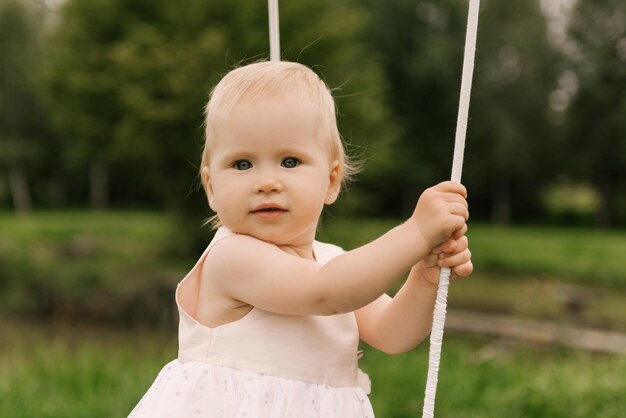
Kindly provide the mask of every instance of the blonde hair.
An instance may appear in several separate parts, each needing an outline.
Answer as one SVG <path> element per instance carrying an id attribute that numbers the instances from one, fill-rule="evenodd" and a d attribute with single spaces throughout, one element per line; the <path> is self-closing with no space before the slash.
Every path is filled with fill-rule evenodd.
<path id="1" fill-rule="evenodd" d="M 200 172 L 209 165 L 211 146 L 216 134 L 214 127 L 240 103 L 253 101 L 277 93 L 298 98 L 303 103 L 308 103 L 319 118 L 321 136 L 328 140 L 329 149 L 332 159 L 340 162 L 338 179 L 343 187 L 359 170 L 359 166 L 347 155 L 337 126 L 335 103 L 329 88 L 319 76 L 309 68 L 299 63 L 280 61 L 262 61 L 237 68 L 227 73 L 213 89 L 205 109 L 205 141 L 200 168 Z M 217 214 L 208 219 L 206 223 L 216 227 L 220 225 Z M 207 191 L 207 185 L 201 174 L 202 187 Z"/>

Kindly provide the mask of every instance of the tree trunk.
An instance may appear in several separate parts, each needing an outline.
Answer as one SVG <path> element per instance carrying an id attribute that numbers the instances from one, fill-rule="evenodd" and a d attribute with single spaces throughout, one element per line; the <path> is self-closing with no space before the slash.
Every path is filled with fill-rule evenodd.
<path id="1" fill-rule="evenodd" d="M 108 165 L 104 158 L 98 158 L 93 160 L 90 167 L 90 207 L 95 210 L 100 210 L 107 209 L 109 205 L 109 180 Z"/>
<path id="2" fill-rule="evenodd" d="M 25 214 L 31 211 L 32 207 L 32 202 L 27 180 L 25 173 L 21 167 L 13 165 L 14 166 L 9 166 L 8 173 L 8 179 L 9 187 L 16 214 Z"/>

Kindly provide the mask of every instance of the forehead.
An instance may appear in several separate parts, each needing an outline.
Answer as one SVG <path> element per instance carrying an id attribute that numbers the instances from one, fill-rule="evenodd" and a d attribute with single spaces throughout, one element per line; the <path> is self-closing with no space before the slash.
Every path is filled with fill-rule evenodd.
<path id="1" fill-rule="evenodd" d="M 320 110 L 312 106 L 310 102 L 296 97 L 284 95 L 271 95 L 250 100 L 243 100 L 233 107 L 228 114 L 222 115 L 214 124 L 214 147 L 248 146 L 253 147 L 276 146 L 285 146 L 289 145 L 314 148 L 327 147 L 322 137 Z"/>

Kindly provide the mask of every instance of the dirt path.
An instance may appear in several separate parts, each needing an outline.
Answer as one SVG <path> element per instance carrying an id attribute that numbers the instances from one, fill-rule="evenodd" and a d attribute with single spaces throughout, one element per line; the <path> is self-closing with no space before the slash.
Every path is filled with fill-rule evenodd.
<path id="1" fill-rule="evenodd" d="M 626 354 L 626 334 L 588 328 L 582 328 L 556 322 L 519 319 L 503 315 L 483 314 L 456 310 L 448 311 L 445 325 L 446 331 L 462 334 L 474 334 L 522 341 L 537 344 L 556 344 L 592 352 L 619 354 Z"/>

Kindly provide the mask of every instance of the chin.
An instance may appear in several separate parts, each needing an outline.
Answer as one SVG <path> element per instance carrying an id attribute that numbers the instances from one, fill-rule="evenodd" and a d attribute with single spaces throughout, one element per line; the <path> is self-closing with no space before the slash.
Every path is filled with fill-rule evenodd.
<path id="1" fill-rule="evenodd" d="M 278 245 L 282 243 L 285 237 L 284 234 L 279 231 L 272 231 L 270 227 L 266 228 L 248 227 L 231 227 L 228 225 L 224 225 L 227 227 L 233 232 L 239 234 L 250 236 L 257 239 L 273 244 Z"/>
<path id="2" fill-rule="evenodd" d="M 267 231 L 254 231 L 256 232 L 249 233 L 249 235 L 266 242 L 276 245 L 280 245 L 284 244 L 287 240 L 286 240 L 284 235 L 277 232 Z"/>

